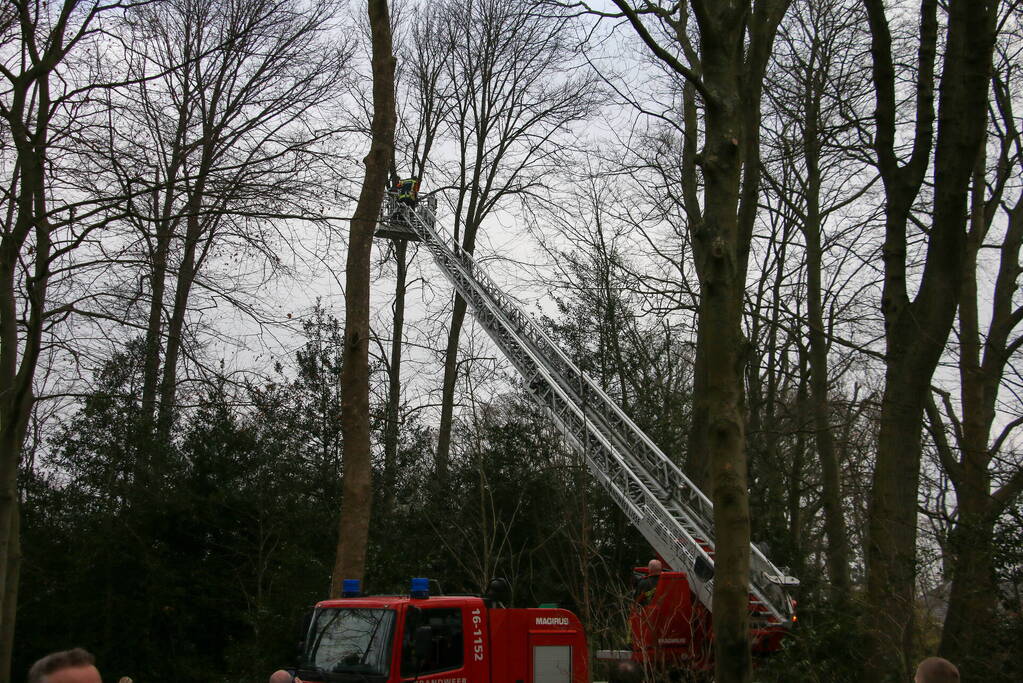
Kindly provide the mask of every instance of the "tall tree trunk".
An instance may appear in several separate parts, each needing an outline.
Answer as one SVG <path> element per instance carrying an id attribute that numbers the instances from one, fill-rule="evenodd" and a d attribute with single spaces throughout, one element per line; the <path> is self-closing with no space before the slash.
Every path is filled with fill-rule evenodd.
<path id="1" fill-rule="evenodd" d="M 752 677 L 749 630 L 750 527 L 743 383 L 748 343 L 741 330 L 747 263 L 759 188 L 759 120 L 763 75 L 777 28 L 789 2 L 783 0 L 756 3 L 752 10 L 745 2 L 697 9 L 706 111 L 706 129 L 703 156 L 705 218 L 693 238 L 695 261 L 700 280 L 696 370 L 706 391 L 705 442 L 709 452 L 711 497 L 714 504 L 715 570 L 712 611 L 715 646 L 715 680 L 725 683 L 750 681 Z M 747 25 L 750 33 L 748 52 L 744 45 Z"/>
<path id="2" fill-rule="evenodd" d="M 821 232 L 823 227 L 820 214 L 819 197 L 821 183 L 816 126 L 816 107 L 807 114 L 807 125 L 804 135 L 804 148 L 807 166 L 807 204 L 805 224 L 801 224 L 806 245 L 807 299 L 807 315 L 809 343 L 810 386 L 814 429 L 814 438 L 821 467 L 822 500 L 824 512 L 827 543 L 826 557 L 831 589 L 832 600 L 840 605 L 845 603 L 849 595 L 850 586 L 848 541 L 843 508 L 840 469 L 831 423 L 828 374 L 828 352 L 823 309 L 822 260 Z"/>
<path id="3" fill-rule="evenodd" d="M 870 507 L 868 512 L 867 575 L 867 592 L 872 650 L 867 666 L 871 680 L 886 681 L 910 676 L 913 635 L 913 616 L 917 526 L 916 521 L 920 461 L 922 397 L 929 389 L 932 366 L 928 372 L 926 361 L 916 364 L 907 363 L 904 350 L 897 357 L 890 348 L 881 408 L 881 423 L 878 441 L 878 454 L 872 481 Z"/>
<path id="4" fill-rule="evenodd" d="M 467 304 L 457 291 L 454 295 L 453 311 L 447 340 L 442 387 L 441 413 L 438 431 L 438 441 L 435 463 L 436 470 L 435 483 L 437 490 L 443 494 L 447 487 L 453 419 L 455 390 L 458 376 L 458 351 L 460 336 L 467 310 Z M 460 210 L 465 194 L 469 195 L 464 232 L 460 246 L 461 250 L 470 256 L 474 254 L 476 237 L 482 217 L 478 216 L 478 208 L 482 202 L 479 191 L 481 158 L 477 157 L 476 162 L 476 170 L 468 190 L 463 190 L 459 198 L 458 209 Z"/>
<path id="5" fill-rule="evenodd" d="M 698 344 L 693 357 L 694 371 L 692 391 L 691 417 L 686 445 L 686 472 L 696 486 L 705 491 L 709 490 L 710 474 L 710 456 L 706 441 L 707 407 L 705 398 L 707 394 L 704 380 L 705 374 L 694 369 L 704 367 L 706 361 L 701 359 L 702 349 Z M 698 193 L 697 169 L 699 116 L 695 88 L 692 82 L 687 81 L 683 89 L 683 102 L 684 128 L 682 180 L 683 206 L 690 225 L 699 225 L 703 219 Z"/>
<path id="6" fill-rule="evenodd" d="M 443 495 L 447 485 L 449 468 L 451 437 L 453 423 L 454 399 L 458 373 L 458 349 L 460 335 L 467 309 L 467 304 L 461 296 L 455 293 L 453 309 L 447 340 L 442 387 L 441 412 L 438 433 L 437 453 L 435 459 L 435 483 L 438 491 Z"/>
<path id="7" fill-rule="evenodd" d="M 802 153 L 806 165 L 805 178 L 806 207 L 804 219 L 798 222 L 806 248 L 806 293 L 809 352 L 806 357 L 809 363 L 811 406 L 814 440 L 821 469 L 821 490 L 825 532 L 827 538 L 826 561 L 830 582 L 831 598 L 840 609 L 847 602 L 850 590 L 849 547 L 843 507 L 840 466 L 832 428 L 829 389 L 828 345 L 824 312 L 822 275 L 823 263 L 822 232 L 824 228 L 820 204 L 823 178 L 820 166 L 822 141 L 820 126 L 821 103 L 828 80 L 810 72 L 804 76 L 804 119 L 802 133 Z M 811 48 L 811 63 L 826 59 L 816 37 Z"/>
<path id="8" fill-rule="evenodd" d="M 1023 468 L 993 493 L 990 465 L 999 447 L 991 443 L 1004 369 L 1012 355 L 1010 338 L 1023 309 L 1012 305 L 1020 276 L 1019 254 L 1023 243 L 1023 198 L 1009 212 L 1009 221 L 1000 249 L 1000 261 L 991 303 L 991 317 L 985 334 L 981 333 L 978 301 L 977 258 L 1001 198 L 1001 189 L 1013 170 L 1000 170 L 992 198 L 985 202 L 985 160 L 982 152 L 974 173 L 970 232 L 963 271 L 963 284 L 959 311 L 961 428 L 956 431 L 959 458 L 939 439 L 938 446 L 946 470 L 955 488 L 958 513 L 948 544 L 951 581 L 949 604 L 945 619 L 939 653 L 959 665 L 965 681 L 982 681 L 998 675 L 992 669 L 988 639 L 994 625 L 997 596 L 993 563 L 994 527 L 999 516 L 1023 489 Z M 1004 125 L 1010 132 L 1002 143 L 1015 144 L 1019 134 L 1009 111 Z M 941 423 L 935 407 L 928 406 L 933 423 Z"/>
<path id="9" fill-rule="evenodd" d="M 370 269 L 373 237 L 394 153 L 394 133 L 396 122 L 394 83 L 395 60 L 393 54 L 389 13 L 387 0 L 369 0 L 368 7 L 372 46 L 373 108 L 371 149 L 365 160 L 366 174 L 352 223 L 346 273 L 346 313 L 341 384 L 343 451 L 343 496 L 340 515 L 337 551 L 331 583 L 330 597 L 339 597 L 344 578 L 362 579 L 364 574 L 372 500 L 372 477 L 370 448 L 368 351 L 369 337 Z"/>
<path id="10" fill-rule="evenodd" d="M 157 423 L 157 432 L 163 442 L 168 441 L 175 417 L 178 388 L 177 384 L 179 359 L 184 339 L 184 329 L 190 295 L 197 272 L 197 258 L 199 245 L 204 233 L 211 228 L 205 224 L 201 215 L 206 194 L 206 181 L 210 164 L 210 140 L 199 170 L 199 176 L 185 207 L 186 233 L 184 239 L 184 249 L 176 280 L 173 305 L 168 323 Z"/>
<path id="11" fill-rule="evenodd" d="M 440 421 L 438 429 L 438 443 L 435 461 L 436 472 L 435 483 L 439 492 L 443 493 L 447 488 L 455 390 L 458 376 L 458 351 L 460 336 L 467 310 L 467 304 L 460 294 L 455 292 L 452 316 L 449 328 L 445 357 Z M 457 216 L 463 203 L 465 195 L 469 195 L 468 205 L 460 249 L 470 256 L 474 254 L 476 237 L 482 218 L 479 214 L 479 208 L 482 202 L 479 189 L 482 160 L 478 155 L 475 166 L 476 170 L 468 190 L 463 188 L 459 198 Z"/>
<path id="12" fill-rule="evenodd" d="M 149 274 L 150 286 L 150 307 L 146 328 L 142 392 L 141 399 L 144 416 L 150 429 L 155 428 L 159 404 L 158 397 L 160 377 L 163 323 L 163 310 L 166 288 L 169 251 L 175 225 L 178 219 L 172 215 L 176 183 L 180 164 L 178 146 L 183 133 L 183 115 L 179 125 L 179 132 L 175 139 L 174 159 L 168 172 L 167 185 L 163 190 L 162 206 L 153 207 L 158 216 L 155 227 L 155 243 L 152 250 Z M 154 204 L 159 203 L 159 190 L 154 190 Z"/>
<path id="13" fill-rule="evenodd" d="M 708 117 L 705 172 L 705 227 L 694 243 L 701 283 L 701 299 L 698 316 L 697 359 L 704 362 L 696 368 L 705 389 L 706 420 L 704 437 L 709 454 L 711 498 L 714 504 L 715 569 L 713 602 L 716 680 L 722 681 L 750 681 L 752 672 L 749 637 L 748 600 L 750 526 L 745 445 L 745 419 L 742 392 L 746 345 L 740 326 L 746 273 L 738 271 L 739 259 L 735 248 L 740 161 L 737 140 L 742 137 L 736 92 L 732 102 L 715 104 L 721 109 Z M 735 61 L 705 48 L 703 65 L 707 82 L 736 81 Z M 731 46 L 742 41 L 734 37 L 723 40 Z"/>
<path id="14" fill-rule="evenodd" d="M 715 18 L 701 22 L 701 53 L 704 82 L 714 97 L 708 100 L 704 151 L 704 220 L 693 240 L 701 297 L 698 316 L 696 383 L 703 387 L 702 400 L 705 420 L 700 437 L 709 453 L 710 495 L 714 505 L 715 551 L 715 575 L 712 606 L 715 649 L 715 678 L 719 681 L 750 681 L 752 672 L 749 635 L 748 594 L 750 532 L 743 383 L 747 343 L 740 329 L 746 272 L 741 267 L 738 214 L 743 126 L 739 86 L 742 61 L 742 24 L 725 16 L 719 9 Z"/>
<path id="15" fill-rule="evenodd" d="M 16 325 L 17 315 L 13 269 L 5 257 L 0 266 L 0 332 L 2 336 L 2 348 L 0 352 L 0 363 L 3 373 L 0 385 L 0 524 L 4 525 L 0 530 L 0 585 L 5 585 L 14 548 L 13 543 L 14 517 L 18 515 L 17 477 L 23 442 L 22 433 L 18 425 L 25 401 L 30 397 L 25 395 L 26 388 L 18 383 L 17 360 L 16 352 L 18 341 Z M 0 680 L 5 680 L 10 671 L 0 670 Z M 0 619 L 7 614 L 0 601 Z M 4 621 L 0 626 L 0 630 L 7 626 Z"/>
<path id="16" fill-rule="evenodd" d="M 969 464 L 964 470 L 960 485 L 956 487 L 959 504 L 957 520 L 949 539 L 948 547 L 951 553 L 952 575 L 948 608 L 942 631 L 939 653 L 959 666 L 964 681 L 991 681 L 990 641 L 997 602 L 998 589 L 995 582 L 993 561 L 994 529 L 997 517 L 990 502 L 990 476 L 986 466 L 981 470 Z M 962 497 L 967 488 L 972 492 Z"/>
<path id="17" fill-rule="evenodd" d="M 38 76 L 33 130 L 25 124 L 25 106 L 32 79 L 15 84 L 14 104 L 4 113 L 18 152 L 14 181 L 17 191 L 12 213 L 15 222 L 4 234 L 0 246 L 0 395 L 0 592 L 0 639 L 0 654 L 12 648 L 17 604 L 8 604 L 7 598 L 16 599 L 20 570 L 20 529 L 17 479 L 29 421 L 36 398 L 33 384 L 41 350 L 52 249 L 46 187 L 48 131 L 46 123 L 50 114 L 48 69 Z M 17 272 L 27 242 L 33 268 L 26 279 L 27 315 L 19 309 L 16 292 Z M 10 680 L 9 667 L 0 669 L 0 683 Z M 62 37 L 55 31 L 53 44 L 59 44 Z"/>
<path id="18" fill-rule="evenodd" d="M 12 661 L 21 566 L 22 560 L 20 533 L 20 505 L 16 500 L 14 513 L 11 518 L 12 527 L 10 536 L 5 587 L 4 585 L 2 624 L 0 628 L 0 681 L 8 681 Z"/>
<path id="19" fill-rule="evenodd" d="M 159 385 L 161 348 L 161 334 L 163 327 L 163 300 L 165 295 L 167 254 L 169 247 L 169 236 L 164 233 L 159 226 L 164 221 L 158 221 L 156 245 L 152 256 L 153 260 L 150 272 L 150 292 L 151 298 L 145 338 L 145 353 L 141 402 L 145 418 L 155 425 L 157 410 L 157 390 Z"/>
<path id="20" fill-rule="evenodd" d="M 154 237 L 149 274 L 150 286 L 150 307 L 146 328 L 142 393 L 141 400 L 144 418 L 150 423 L 146 426 L 151 430 L 155 427 L 157 416 L 160 375 L 161 341 L 163 329 L 163 310 L 167 277 L 168 259 L 172 237 L 179 218 L 173 215 L 175 210 L 174 205 L 183 157 L 182 147 L 188 121 L 188 108 L 182 104 L 178 110 L 178 120 L 170 154 L 170 163 L 166 171 L 165 183 L 161 183 L 158 175 L 153 191 L 152 210 L 157 219 L 155 223 Z"/>
<path id="21" fill-rule="evenodd" d="M 399 412 L 401 396 L 401 348 L 403 333 L 407 279 L 407 240 L 397 240 L 394 244 L 394 251 L 396 266 L 395 300 L 393 306 L 392 338 L 388 371 L 388 395 L 384 439 L 384 509 L 389 511 L 393 508 L 397 470 L 397 463 Z"/>
<path id="22" fill-rule="evenodd" d="M 788 374 L 787 354 L 779 351 L 779 334 L 782 330 L 782 290 L 786 277 L 785 262 L 792 224 L 781 220 L 781 231 L 779 235 L 777 222 L 772 228 L 771 243 L 777 246 L 768 250 L 760 269 L 765 275 L 773 270 L 773 279 L 762 275 L 758 284 L 749 325 L 751 352 L 759 354 L 746 364 L 747 385 L 746 408 L 749 446 L 748 455 L 749 468 L 760 481 L 760 501 L 780 500 L 784 495 L 784 472 L 779 463 L 779 431 L 776 424 L 780 380 Z M 760 513 L 751 531 L 753 537 L 774 543 L 786 536 L 785 507 L 768 503 L 761 505 Z M 755 348 L 762 336 L 766 336 L 766 357 L 759 355 L 760 349 Z M 769 314 L 763 311 L 764 306 L 769 306 Z"/>
<path id="23" fill-rule="evenodd" d="M 932 376 L 952 326 L 959 298 L 965 238 L 966 196 L 972 169 L 983 138 L 997 2 L 978 4 L 957 0 L 949 3 L 934 160 L 934 205 L 925 261 L 916 298 L 909 300 L 906 279 L 906 222 L 928 164 L 931 130 L 927 114 L 933 100 L 932 71 L 937 30 L 936 3 L 926 0 L 922 6 L 921 39 L 918 79 L 918 122 L 912 160 L 900 168 L 895 155 L 895 97 L 890 35 L 881 0 L 866 0 L 872 35 L 875 89 L 878 101 L 875 145 L 886 190 L 885 278 L 882 304 L 886 330 L 886 368 L 876 463 L 873 477 L 868 523 L 867 563 L 868 653 L 865 659 L 868 677 L 875 681 L 900 680 L 911 677 L 917 525 L 917 496 L 921 456 L 921 434 L 923 414 Z"/>
<path id="24" fill-rule="evenodd" d="M 695 0 L 689 3 L 699 26 L 700 46 L 698 60 L 683 37 L 681 46 L 693 68 L 685 67 L 648 32 L 634 3 L 613 0 L 655 55 L 695 86 L 705 103 L 705 133 L 701 159 L 690 159 L 702 166 L 704 182 L 704 209 L 702 218 L 693 209 L 692 178 L 683 178 L 700 293 L 694 384 L 693 421 L 690 436 L 690 467 L 698 477 L 705 463 L 693 450 L 704 450 L 709 468 L 710 497 L 714 504 L 715 570 L 712 610 L 715 648 L 715 678 L 720 683 L 747 682 L 752 676 L 749 629 L 750 526 L 743 383 L 748 343 L 741 330 L 747 262 L 759 191 L 759 141 L 760 105 L 764 73 L 781 17 L 789 5 L 789 0 L 760 0 L 756 2 L 706 2 Z M 675 26 L 683 26 L 689 11 L 679 4 L 673 11 L 681 14 Z"/>
<path id="25" fill-rule="evenodd" d="M 28 423 L 35 399 L 33 386 L 42 347 L 52 255 L 52 217 L 50 213 L 47 172 L 53 169 L 48 149 L 56 106 L 50 97 L 49 80 L 78 40 L 90 34 L 90 23 L 109 6 L 98 3 L 88 8 L 76 0 L 46 3 L 20 1 L 7 3 L 5 37 L 20 41 L 21 59 L 8 60 L 4 75 L 6 82 L 0 114 L 8 126 L 9 139 L 13 142 L 12 176 L 4 183 L 16 197 L 7 205 L 0 242 L 0 600 L 0 683 L 10 681 L 9 660 L 14 634 L 20 558 L 20 530 L 17 479 Z M 75 102 L 62 101 L 61 105 L 75 118 Z M 77 236 L 82 237 L 95 226 L 84 226 Z M 27 291 L 19 302 L 18 284 Z"/>
<path id="26" fill-rule="evenodd" d="M 458 193 L 454 213 L 454 240 L 459 244 L 459 230 L 465 226 L 460 249 L 472 255 L 477 229 L 502 198 L 515 196 L 523 199 L 558 168 L 565 146 L 560 139 L 573 122 L 586 120 L 597 107 L 595 83 L 578 71 L 566 79 L 566 66 L 577 59 L 576 47 L 563 39 L 572 13 L 567 9 L 538 12 L 519 0 L 459 0 L 450 6 L 443 19 L 442 50 L 435 58 L 447 61 L 439 80 L 428 76 L 427 81 L 442 83 L 444 95 L 441 107 L 458 151 Z M 437 483 L 443 488 L 449 462 L 458 366 L 458 343 L 464 318 L 465 303 L 456 295 L 446 354 L 442 390 L 442 409 L 436 456 Z"/>
<path id="27" fill-rule="evenodd" d="M 788 532 L 789 562 L 795 576 L 802 576 L 805 565 L 804 516 L 802 496 L 803 470 L 806 447 L 806 430 L 801 428 L 797 431 L 793 452 L 792 463 L 788 478 L 788 489 L 786 498 L 789 526 Z M 799 380 L 797 390 L 797 406 L 800 415 L 805 415 L 807 400 L 808 370 L 804 352 L 799 353 Z"/>

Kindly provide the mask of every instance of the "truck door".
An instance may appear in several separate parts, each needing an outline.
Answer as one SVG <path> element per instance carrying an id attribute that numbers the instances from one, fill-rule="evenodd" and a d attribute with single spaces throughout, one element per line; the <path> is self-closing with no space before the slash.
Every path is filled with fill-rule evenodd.
<path id="1" fill-rule="evenodd" d="M 463 609 L 459 607 L 424 607 L 407 611 L 401 654 L 401 680 L 433 681 L 440 680 L 450 683 L 469 683 L 477 679 L 477 663 L 471 650 L 466 657 L 466 644 L 473 641 L 471 627 L 467 632 L 464 626 Z"/>
<path id="2" fill-rule="evenodd" d="M 532 683 L 573 683 L 574 638 L 569 634 L 535 633 L 530 633 L 529 646 L 531 655 Z"/>

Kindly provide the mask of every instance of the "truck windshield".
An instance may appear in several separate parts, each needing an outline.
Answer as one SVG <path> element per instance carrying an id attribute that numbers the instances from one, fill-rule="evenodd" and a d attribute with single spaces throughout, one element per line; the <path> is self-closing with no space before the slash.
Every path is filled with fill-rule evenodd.
<path id="1" fill-rule="evenodd" d="M 390 656 L 396 611 L 387 609 L 349 608 L 328 608 L 318 610 L 309 632 L 306 666 L 329 675 L 347 673 L 385 677 L 389 674 Z"/>

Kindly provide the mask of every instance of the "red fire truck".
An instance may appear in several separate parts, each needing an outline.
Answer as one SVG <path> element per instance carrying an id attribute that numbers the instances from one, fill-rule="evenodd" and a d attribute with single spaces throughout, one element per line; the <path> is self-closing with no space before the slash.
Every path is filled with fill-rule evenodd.
<path id="1" fill-rule="evenodd" d="M 307 632 L 297 679 L 309 683 L 332 683 L 338 681 L 360 681 L 364 683 L 399 683 L 411 681 L 434 681 L 446 683 L 589 683 L 589 654 L 585 632 L 578 618 L 569 610 L 550 608 L 515 609 L 503 607 L 499 579 L 485 597 L 460 595 L 431 596 L 427 579 L 413 579 L 411 593 L 399 596 L 362 596 L 357 581 L 346 581 L 344 598 L 317 603 Z M 597 651 L 597 659 L 605 661 L 612 679 L 628 680 L 627 667 L 667 675 L 672 672 L 709 670 L 713 664 L 711 614 L 692 594 L 685 572 L 663 571 L 650 595 L 634 603 L 629 622 L 631 635 L 631 649 Z M 772 623 L 769 617 L 756 623 L 751 632 L 754 655 L 766 655 L 778 650 L 789 624 Z"/>
<path id="2" fill-rule="evenodd" d="M 522 609 L 504 608 L 494 599 L 475 596 L 430 596 L 426 579 L 414 579 L 411 593 L 406 596 L 360 596 L 357 585 L 347 581 L 345 598 L 317 603 L 305 640 L 304 655 L 295 677 L 304 682 L 329 683 L 352 680 L 364 683 L 397 683 L 407 681 L 433 681 L 447 683 L 589 683 L 589 656 L 583 627 L 576 616 L 568 610 L 547 608 Z"/>

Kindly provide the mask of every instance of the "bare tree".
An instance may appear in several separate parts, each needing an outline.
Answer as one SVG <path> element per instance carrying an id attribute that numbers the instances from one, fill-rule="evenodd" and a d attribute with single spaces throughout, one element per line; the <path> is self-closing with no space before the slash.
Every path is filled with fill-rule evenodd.
<path id="1" fill-rule="evenodd" d="M 445 36 L 445 9 L 443 5 L 428 5 L 415 12 L 406 32 L 398 32 L 396 51 L 399 57 L 396 77 L 399 131 L 396 142 L 396 162 L 391 172 L 397 177 L 399 167 L 411 176 L 423 177 L 431 167 L 431 157 L 452 105 L 452 98 L 444 89 L 447 83 L 444 76 L 453 45 Z M 386 399 L 383 441 L 384 457 L 384 509 L 391 510 L 396 479 L 402 388 L 402 348 L 404 341 L 409 258 L 407 240 L 395 239 L 388 253 L 393 256 L 395 264 L 395 297 L 392 305 L 390 350 L 383 354 L 388 386 Z"/>
<path id="2" fill-rule="evenodd" d="M 770 213 L 766 234 L 760 234 L 761 249 L 751 244 L 752 271 L 758 274 L 746 295 L 745 333 L 749 341 L 749 356 L 745 368 L 747 453 L 751 494 L 752 537 L 769 544 L 777 562 L 788 556 L 789 548 L 776 548 L 775 542 L 783 538 L 788 530 L 784 507 L 773 503 L 783 497 L 786 489 L 785 473 L 790 469 L 787 463 L 790 449 L 786 447 L 786 431 L 801 431 L 799 421 L 785 420 L 786 406 L 792 402 L 793 385 L 800 382 L 798 374 L 799 334 L 781 321 L 788 315 L 789 300 L 796 297 L 792 289 L 796 283 L 791 276 L 794 225 L 784 214 Z M 800 302 L 791 305 L 798 310 Z"/>
<path id="3" fill-rule="evenodd" d="M 546 192 L 545 184 L 567 162 L 569 149 L 565 138 L 571 124 L 591 116 L 601 96 L 592 76 L 576 69 L 577 53 L 567 30 L 570 20 L 563 12 L 540 13 L 515 0 L 449 0 L 445 5 L 445 36 L 452 48 L 446 64 L 446 91 L 452 100 L 448 119 L 449 135 L 457 150 L 450 179 L 457 192 L 454 202 L 455 239 L 459 248 L 470 254 L 475 252 L 478 231 L 494 210 L 513 198 L 523 201 Z M 447 475 L 458 365 L 459 341 L 467 305 L 456 293 L 446 345 L 436 463 L 437 479 L 442 485 Z"/>
<path id="4" fill-rule="evenodd" d="M 339 4 L 334 0 L 300 3 L 295 0 L 175 0 L 154 5 L 135 16 L 125 49 L 129 73 L 138 85 L 110 100 L 117 113 L 106 137 L 95 141 L 94 155 L 103 158 L 109 173 L 130 198 L 128 214 L 134 237 L 125 239 L 126 279 L 149 284 L 128 297 L 126 319 L 145 330 L 146 358 L 142 403 L 164 440 L 170 435 L 182 368 L 197 300 L 227 302 L 261 321 L 263 317 L 251 292 L 287 266 L 284 256 L 294 248 L 291 219 L 319 219 L 322 214 L 322 185 L 335 185 L 329 163 L 339 161 L 327 147 L 339 125 L 323 122 L 347 80 L 352 45 L 333 34 Z M 237 266 L 244 260 L 261 261 L 263 268 Z M 139 265 L 147 271 L 141 278 L 136 273 Z"/>
<path id="5" fill-rule="evenodd" d="M 705 453 L 714 509 L 714 523 L 717 536 L 715 586 L 713 602 L 716 678 L 720 681 L 749 681 L 752 675 L 748 626 L 748 584 L 750 532 L 743 383 L 745 348 L 741 327 L 748 255 L 759 195 L 760 106 L 764 75 L 776 30 L 790 0 L 763 0 L 756 2 L 633 3 L 615 0 L 615 4 L 653 54 L 691 82 L 705 108 L 703 147 L 692 159 L 702 172 L 704 194 L 701 214 L 690 210 L 693 250 L 700 283 L 693 419 L 689 449 L 691 458 Z M 687 26 L 690 11 L 696 19 L 699 49 L 691 45 Z"/>
<path id="6" fill-rule="evenodd" d="M 1012 364 L 1023 344 L 1023 309 L 1014 296 L 1020 284 L 1020 251 L 1023 244 L 1023 197 L 1011 179 L 1018 178 L 1023 160 L 1023 142 L 1013 107 L 1011 82 L 1019 65 L 1003 44 L 1000 54 L 1001 67 L 993 80 L 994 90 L 992 138 L 998 143 L 993 168 L 986 167 L 984 154 L 979 155 L 974 172 L 958 317 L 959 409 L 948 392 L 940 392 L 941 406 L 931 399 L 926 407 L 937 452 L 955 492 L 956 509 L 946 548 L 951 586 L 939 653 L 961 665 L 964 680 L 990 680 L 998 668 L 991 656 L 988 635 L 993 629 L 999 589 L 994 583 L 993 548 L 995 523 L 1023 492 L 1023 462 L 1010 451 L 1013 438 L 1023 419 L 1016 402 L 1001 399 L 1017 376 Z M 986 267 L 980 251 L 993 248 L 998 253 L 997 270 L 991 290 L 984 285 Z"/>
<path id="7" fill-rule="evenodd" d="M 143 3 L 67 0 L 55 4 L 16 0 L 0 8 L 0 73 L 4 80 L 0 111 L 3 124 L 0 160 L 7 177 L 3 190 L 2 233 L 0 240 L 0 588 L 0 639 L 0 681 L 8 681 L 19 577 L 20 549 L 17 475 L 28 424 L 36 397 L 34 385 L 39 362 L 49 340 L 69 314 L 70 308 L 53 303 L 50 289 L 56 272 L 65 271 L 75 250 L 94 232 L 113 218 L 109 198 L 83 198 L 76 189 L 78 158 L 72 144 L 95 109 L 87 105 L 92 92 L 109 85 L 94 69 L 69 67 L 69 58 L 96 37 L 101 16 Z"/>
<path id="8" fill-rule="evenodd" d="M 883 310 L 886 336 L 885 387 L 882 400 L 877 458 L 872 483 L 867 554 L 867 586 L 869 653 L 864 659 L 870 679 L 879 681 L 911 676 L 917 520 L 917 499 L 921 453 L 922 418 L 933 372 L 943 352 L 962 288 L 962 264 L 966 249 L 966 199 L 970 178 L 983 138 L 998 2 L 973 3 L 956 0 L 947 4 L 936 136 L 934 108 L 934 77 L 939 28 L 937 1 L 925 0 L 920 7 L 915 85 L 915 120 L 910 157 L 904 163 L 900 158 L 896 74 L 889 11 L 880 0 L 866 0 L 876 101 L 874 146 L 886 195 L 885 220 Z M 908 228 L 933 156 L 934 180 L 931 221 L 926 231 L 922 270 L 917 277 L 908 264 Z M 912 300 L 908 289 L 914 280 L 919 283 Z"/>
<path id="9" fill-rule="evenodd" d="M 776 163 L 766 166 L 765 177 L 782 210 L 802 234 L 805 247 L 805 292 L 810 401 L 815 445 L 821 469 L 822 500 L 828 544 L 827 564 L 834 601 L 842 603 L 850 597 L 850 553 L 841 485 L 839 453 L 830 399 L 829 336 L 835 325 L 835 309 L 841 306 L 832 295 L 828 314 L 829 303 L 824 281 L 826 249 L 829 241 L 833 248 L 853 248 L 835 243 L 844 234 L 856 234 L 841 223 L 857 223 L 842 211 L 859 200 L 872 187 L 872 176 L 864 171 L 865 146 L 860 143 L 860 110 L 865 108 L 869 74 L 855 58 L 865 50 L 866 33 L 862 29 L 863 13 L 840 1 L 796 2 L 781 27 L 768 93 L 774 124 L 769 137 Z"/>

